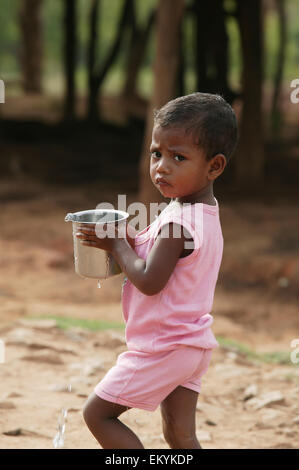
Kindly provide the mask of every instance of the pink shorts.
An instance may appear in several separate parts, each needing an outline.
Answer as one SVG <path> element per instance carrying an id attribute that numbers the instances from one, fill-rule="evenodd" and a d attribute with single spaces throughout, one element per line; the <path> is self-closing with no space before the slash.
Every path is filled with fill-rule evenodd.
<path id="1" fill-rule="evenodd" d="M 106 400 L 132 408 L 140 408 L 145 410 L 154 411 L 165 398 L 178 386 L 182 386 L 195 391 L 199 393 L 201 388 L 201 378 L 207 370 L 211 359 L 212 349 L 201 349 L 184 345 L 174 350 L 151 353 L 136 351 L 125 351 L 118 356 L 116 365 L 112 367 L 94 389 L 95 394 Z"/>

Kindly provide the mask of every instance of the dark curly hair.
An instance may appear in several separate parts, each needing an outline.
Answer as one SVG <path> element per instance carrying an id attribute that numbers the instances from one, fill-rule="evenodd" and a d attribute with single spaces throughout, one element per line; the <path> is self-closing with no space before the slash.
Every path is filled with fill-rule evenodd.
<path id="1" fill-rule="evenodd" d="M 194 136 L 196 144 L 205 151 L 207 161 L 211 159 L 217 154 L 221 153 L 229 160 L 236 146 L 238 139 L 238 130 L 236 116 L 231 106 L 226 102 L 224 98 L 217 94 L 213 94 L 196 92 L 171 100 L 162 107 L 154 111 L 154 124 L 163 127 L 184 127 L 187 132 L 191 132 Z"/>

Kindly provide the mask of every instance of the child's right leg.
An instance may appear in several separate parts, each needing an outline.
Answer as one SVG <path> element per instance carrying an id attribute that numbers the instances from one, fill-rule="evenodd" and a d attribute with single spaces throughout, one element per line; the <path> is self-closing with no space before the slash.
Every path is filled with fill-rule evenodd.
<path id="1" fill-rule="evenodd" d="M 84 419 L 88 427 L 103 449 L 143 449 L 144 447 L 134 432 L 123 423 L 117 419 L 119 415 L 128 410 L 128 407 L 102 399 L 93 392 L 89 397 L 85 405 L 83 412 Z"/>

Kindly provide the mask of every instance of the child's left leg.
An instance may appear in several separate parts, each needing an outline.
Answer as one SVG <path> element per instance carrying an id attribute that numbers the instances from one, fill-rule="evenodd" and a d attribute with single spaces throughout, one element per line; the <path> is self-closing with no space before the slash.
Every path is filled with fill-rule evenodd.
<path id="1" fill-rule="evenodd" d="M 195 418 L 196 414 L 196 407 L 198 396 L 197 392 L 179 385 L 165 398 L 161 404 L 161 411 L 164 436 L 171 449 L 200 449 L 201 447 L 197 439 L 196 434 Z"/>
<path id="2" fill-rule="evenodd" d="M 120 414 L 129 409 L 130 408 L 116 403 L 107 401 L 92 393 L 89 397 L 85 405 L 83 412 L 84 419 L 88 427 L 103 449 L 143 449 L 144 447 L 134 432 L 123 423 L 117 419 Z"/>

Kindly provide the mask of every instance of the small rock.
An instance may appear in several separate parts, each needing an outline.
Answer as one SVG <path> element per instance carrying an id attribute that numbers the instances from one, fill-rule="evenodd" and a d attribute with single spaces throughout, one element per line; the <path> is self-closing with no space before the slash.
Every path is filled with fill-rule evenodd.
<path id="1" fill-rule="evenodd" d="M 270 421 L 278 417 L 281 413 L 276 410 L 269 408 L 265 408 L 267 409 L 262 410 L 262 416 L 263 421 Z"/>
<path id="2" fill-rule="evenodd" d="M 294 418 L 293 417 L 292 422 L 295 424 L 299 424 L 299 416 L 298 416 Z"/>
<path id="3" fill-rule="evenodd" d="M 28 339 L 28 338 L 32 339 L 32 333 L 30 330 L 23 328 L 15 328 L 9 332 L 7 336 L 8 339 L 9 340 L 5 342 L 8 344 L 8 341 L 22 341 Z"/>
<path id="4" fill-rule="evenodd" d="M 75 342 L 80 342 L 85 341 L 89 334 L 90 333 L 86 331 L 79 327 L 72 327 L 64 332 L 65 336 L 69 338 L 71 340 Z"/>
<path id="5" fill-rule="evenodd" d="M 65 384 L 65 383 L 63 384 L 54 384 L 49 387 L 49 390 L 55 392 L 66 392 L 70 393 L 71 392 L 75 392 L 75 390 L 73 386 L 69 384 Z"/>
<path id="6" fill-rule="evenodd" d="M 256 422 L 254 426 L 249 429 L 249 430 L 258 429 L 262 429 L 260 430 L 266 429 L 270 429 L 274 427 L 268 423 L 268 424 L 263 422 L 257 421 L 259 422 Z"/>
<path id="7" fill-rule="evenodd" d="M 22 432 L 21 428 L 18 428 L 16 429 L 4 432 L 3 433 L 4 435 L 13 436 L 17 436 L 22 434 Z"/>
<path id="8" fill-rule="evenodd" d="M 31 341 L 25 340 L 27 341 L 19 340 L 15 340 L 13 341 L 8 341 L 7 344 L 11 345 L 24 346 L 30 349 L 37 350 L 42 350 L 49 349 L 56 352 L 77 355 L 77 351 L 76 353 L 72 348 L 66 347 L 56 347 L 49 343 L 38 343 L 40 342 Z"/>
<path id="9" fill-rule="evenodd" d="M 21 436 L 39 437 L 49 437 L 39 433 L 25 429 L 21 428 L 17 428 L 12 430 L 3 432 L 4 435 L 13 436 L 18 436 L 23 435 Z"/>
<path id="10" fill-rule="evenodd" d="M 246 401 L 256 396 L 258 392 L 258 388 L 256 384 L 252 384 L 245 389 L 244 394 L 243 400 Z"/>
<path id="11" fill-rule="evenodd" d="M 204 413 L 206 419 L 211 421 L 216 424 L 220 421 L 225 417 L 225 411 L 219 406 L 212 405 L 208 403 L 200 402 L 198 402 L 196 407 L 196 411 L 199 411 Z"/>
<path id="12" fill-rule="evenodd" d="M 268 406 L 270 406 L 273 404 L 284 404 L 285 400 L 283 396 L 280 391 L 273 391 L 262 395 L 258 398 L 253 398 L 247 401 L 247 405 L 251 408 L 255 410 Z"/>
<path id="13" fill-rule="evenodd" d="M 197 431 L 196 434 L 199 441 L 200 442 L 208 442 L 212 441 L 212 438 L 210 433 L 206 431 L 204 431 L 200 430 L 202 431 Z"/>
<path id="14" fill-rule="evenodd" d="M 68 411 L 69 412 L 76 412 L 81 411 L 81 408 L 79 407 L 71 407 L 73 408 L 69 408 Z"/>
<path id="15" fill-rule="evenodd" d="M 55 328 L 57 327 L 57 323 L 56 320 L 52 319 L 21 319 L 17 322 L 24 326 L 32 328 L 41 329 L 45 330 Z"/>
<path id="16" fill-rule="evenodd" d="M 0 401 L 0 409 L 12 409 L 16 408 L 15 404 L 13 402 L 9 401 Z"/>
<path id="17" fill-rule="evenodd" d="M 69 365 L 70 369 L 79 371 L 81 373 L 86 376 L 91 376 L 106 370 L 106 368 L 103 362 L 98 360 L 95 361 L 86 363 L 87 364 L 79 363 L 73 363 Z"/>
<path id="18" fill-rule="evenodd" d="M 283 434 L 284 434 L 288 437 L 295 437 L 297 436 L 297 432 L 293 431 L 289 428 L 284 428 L 283 430 Z"/>
<path id="19" fill-rule="evenodd" d="M 94 346 L 103 346 L 111 348 L 116 348 L 120 346 L 126 345 L 126 342 L 125 337 L 123 334 L 112 331 L 107 330 L 103 336 L 93 343 Z"/>
<path id="20" fill-rule="evenodd" d="M 212 426 L 216 426 L 217 424 L 211 420 L 208 419 L 204 422 L 207 424 Z"/>
<path id="21" fill-rule="evenodd" d="M 8 394 L 4 397 L 7 398 L 14 398 L 21 397 L 22 395 L 16 392 L 12 392 Z"/>
<path id="22" fill-rule="evenodd" d="M 46 350 L 34 355 L 27 355 L 22 357 L 21 359 L 25 361 L 30 361 L 44 363 L 60 365 L 64 363 L 58 354 L 50 353 L 50 352 Z"/>
<path id="23" fill-rule="evenodd" d="M 103 362 L 99 361 L 97 361 L 94 363 L 88 364 L 84 367 L 83 372 L 84 375 L 89 376 L 95 375 L 98 373 L 106 370 L 105 365 L 104 367 Z"/>

